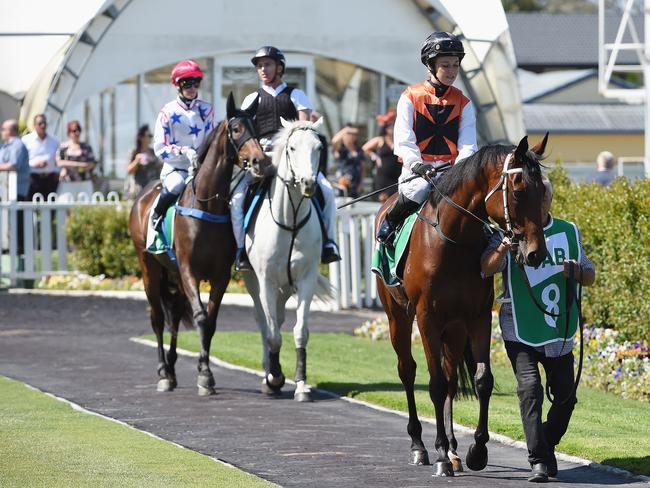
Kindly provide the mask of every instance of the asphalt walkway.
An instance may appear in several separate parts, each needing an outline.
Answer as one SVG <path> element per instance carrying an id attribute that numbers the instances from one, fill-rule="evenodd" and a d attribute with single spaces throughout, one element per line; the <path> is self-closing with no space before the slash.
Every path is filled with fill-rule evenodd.
<path id="1" fill-rule="evenodd" d="M 155 351 L 128 338 L 150 332 L 145 303 L 136 300 L 28 295 L 0 293 L 0 374 L 19 380 L 105 415 L 217 458 L 283 486 L 336 487 L 429 487 L 435 485 L 514 487 L 522 485 L 529 472 L 525 451 L 494 442 L 489 442 L 490 458 L 486 471 L 461 473 L 454 480 L 433 478 L 431 466 L 414 467 L 407 464 L 410 443 L 404 418 L 326 396 L 318 396 L 311 405 L 293 402 L 290 386 L 281 398 L 268 398 L 259 392 L 260 379 L 250 374 L 212 366 L 219 394 L 211 397 L 198 397 L 196 393 L 196 359 L 180 357 L 176 368 L 180 387 L 172 393 L 162 394 L 155 391 Z M 624 476 L 599 471 L 577 464 L 561 462 L 559 480 L 553 485 L 579 487 L 619 485 L 632 486 L 649 486 Z M 368 312 L 340 314 L 317 312 L 312 319 L 312 331 L 351 330 Z M 228 330 L 254 327 L 251 311 L 242 307 L 224 306 L 218 328 Z M 434 427 L 425 423 L 424 440 L 432 451 Z M 463 457 L 471 441 L 470 435 L 461 434 L 458 439 Z"/>

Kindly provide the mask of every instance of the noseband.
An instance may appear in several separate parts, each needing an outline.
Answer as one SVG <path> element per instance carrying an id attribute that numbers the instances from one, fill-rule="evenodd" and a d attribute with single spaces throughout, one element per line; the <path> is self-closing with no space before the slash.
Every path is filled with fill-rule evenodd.
<path id="1" fill-rule="evenodd" d="M 299 131 L 311 131 L 317 134 L 317 131 L 311 127 L 293 127 L 287 137 L 287 141 L 285 145 L 285 155 L 289 169 L 290 173 L 290 178 L 286 179 L 283 178 L 278 175 L 277 177 L 283 182 L 286 187 L 291 186 L 295 186 L 299 184 L 299 180 L 297 178 L 295 173 L 294 166 L 291 159 L 289 149 L 289 141 L 294 132 Z"/>
<path id="2" fill-rule="evenodd" d="M 494 187 L 490 191 L 485 198 L 486 203 L 493 194 L 500 189 L 502 190 L 503 203 L 504 209 L 504 217 L 506 225 L 505 235 L 514 237 L 514 235 L 510 215 L 508 201 L 508 175 L 523 173 L 523 168 L 513 168 L 509 169 L 508 167 L 513 157 L 513 153 L 509 153 L 505 159 L 500 179 Z M 502 232 L 504 230 L 499 228 Z"/>

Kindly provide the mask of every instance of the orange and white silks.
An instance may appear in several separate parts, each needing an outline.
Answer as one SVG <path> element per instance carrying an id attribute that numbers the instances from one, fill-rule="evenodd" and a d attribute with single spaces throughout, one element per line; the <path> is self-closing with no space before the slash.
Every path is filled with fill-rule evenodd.
<path id="1" fill-rule="evenodd" d="M 461 91 L 451 85 L 441 97 L 436 96 L 435 89 L 428 80 L 418 84 L 407 87 L 403 94 L 412 102 L 414 109 L 413 129 L 416 136 L 416 141 L 421 153 L 422 161 L 448 161 L 454 163 L 458 155 L 457 145 L 462 111 L 470 100 Z"/>

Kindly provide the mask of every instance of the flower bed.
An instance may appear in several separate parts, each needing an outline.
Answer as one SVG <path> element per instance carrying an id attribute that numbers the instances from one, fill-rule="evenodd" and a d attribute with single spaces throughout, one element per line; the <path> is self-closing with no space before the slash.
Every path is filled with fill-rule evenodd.
<path id="1" fill-rule="evenodd" d="M 612 329 L 584 327 L 584 357 L 581 384 L 619 395 L 624 398 L 650 401 L 650 345 L 645 341 L 634 342 L 622 340 L 619 332 Z M 387 319 L 381 317 L 371 321 L 367 321 L 354 331 L 355 336 L 378 340 L 389 340 L 389 331 Z M 499 326 L 497 313 L 493 311 L 491 347 L 491 361 L 496 364 L 510 366 L 506 353 Z M 412 338 L 414 343 L 420 342 L 419 330 L 414 324 Z M 577 363 L 579 337 L 576 333 L 574 353 Z"/>

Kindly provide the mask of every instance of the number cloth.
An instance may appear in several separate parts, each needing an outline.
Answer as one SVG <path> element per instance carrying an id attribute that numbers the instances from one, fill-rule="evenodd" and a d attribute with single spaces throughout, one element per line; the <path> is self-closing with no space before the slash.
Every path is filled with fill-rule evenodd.
<path id="1" fill-rule="evenodd" d="M 567 293 L 567 283 L 563 271 L 563 262 L 569 258 L 581 262 L 581 250 L 577 228 L 573 223 L 554 218 L 552 224 L 544 229 L 548 256 L 538 268 L 523 266 L 533 294 L 538 304 L 548 312 L 560 316 L 556 317 L 545 314 L 535 305 L 526 286 L 521 270 L 514 262 L 512 253 L 508 253 L 507 271 L 510 296 L 512 300 L 513 321 L 517 338 L 521 342 L 535 347 L 574 337 L 578 323 L 578 310 L 575 300 L 571 304 L 567 329 L 566 307 Z"/>

